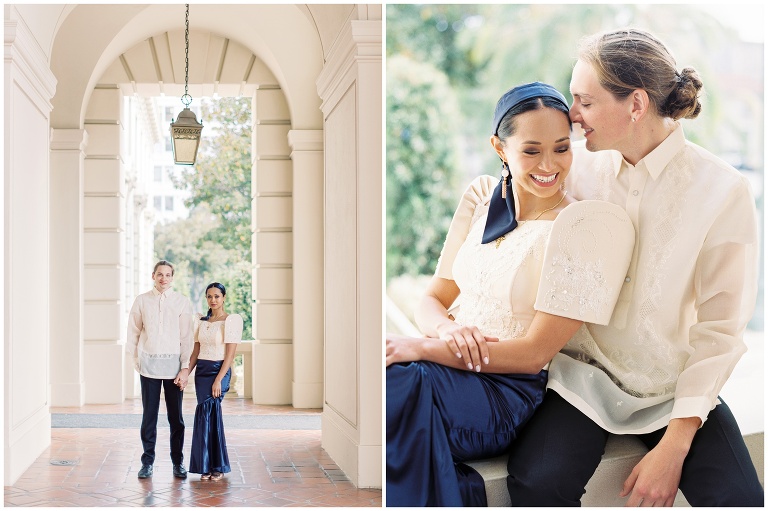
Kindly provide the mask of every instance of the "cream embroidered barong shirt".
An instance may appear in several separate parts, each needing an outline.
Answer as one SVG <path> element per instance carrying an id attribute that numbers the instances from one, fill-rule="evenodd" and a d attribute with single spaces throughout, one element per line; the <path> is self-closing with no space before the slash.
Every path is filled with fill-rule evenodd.
<path id="1" fill-rule="evenodd" d="M 194 322 L 191 303 L 187 297 L 169 288 L 161 294 L 154 286 L 150 291 L 137 296 L 129 314 L 127 332 L 126 353 L 133 358 L 136 370 L 145 377 L 160 379 L 174 379 L 182 368 L 188 368 L 193 346 Z"/>
<path id="2" fill-rule="evenodd" d="M 704 422 L 710 410 L 716 406 L 718 393 L 746 348 L 741 337 L 755 307 L 758 276 L 758 236 L 755 204 L 748 180 L 736 170 L 697 145 L 687 141 L 680 126 L 652 152 L 632 167 L 617 151 L 588 152 L 581 142 L 574 145 L 574 163 L 567 185 L 578 199 L 602 199 L 624 207 L 637 232 L 632 260 L 609 325 L 589 324 L 586 332 L 581 330 L 551 362 L 548 385 L 606 430 L 616 433 L 645 433 L 665 427 L 672 418 L 698 417 Z"/>

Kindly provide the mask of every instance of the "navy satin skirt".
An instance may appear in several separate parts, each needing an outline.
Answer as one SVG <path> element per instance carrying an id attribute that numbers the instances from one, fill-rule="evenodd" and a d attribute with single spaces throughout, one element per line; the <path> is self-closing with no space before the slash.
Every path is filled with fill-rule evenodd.
<path id="1" fill-rule="evenodd" d="M 462 462 L 498 456 L 508 451 L 517 434 L 543 400 L 546 388 L 547 370 L 534 375 L 520 374 L 509 375 L 477 373 L 458 370 L 430 362 L 414 362 L 406 364 L 393 364 L 386 369 L 386 506 L 487 506 L 484 481 L 476 471 Z"/>
<path id="2" fill-rule="evenodd" d="M 216 399 L 212 395 L 212 385 L 224 361 L 198 360 L 196 367 L 195 388 L 198 403 L 195 412 L 189 472 L 199 474 L 217 472 L 227 473 L 231 471 L 227 451 L 222 418 L 221 402 L 230 385 L 231 369 L 228 370 L 221 383 L 222 395 Z"/>

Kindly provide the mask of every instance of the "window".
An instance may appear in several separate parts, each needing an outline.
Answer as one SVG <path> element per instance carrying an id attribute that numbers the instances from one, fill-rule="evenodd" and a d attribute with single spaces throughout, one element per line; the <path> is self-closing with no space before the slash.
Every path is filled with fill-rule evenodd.
<path id="1" fill-rule="evenodd" d="M 170 136 L 171 135 L 167 135 L 165 139 L 165 150 L 169 152 L 173 151 L 172 146 L 172 140 Z"/>
<path id="2" fill-rule="evenodd" d="M 165 107 L 165 122 L 170 123 L 174 117 L 173 107 L 167 106 L 169 107 Z"/>
<path id="3" fill-rule="evenodd" d="M 155 166 L 154 169 L 154 181 L 157 182 L 162 182 L 163 167 L 161 166 Z"/>
<path id="4" fill-rule="evenodd" d="M 166 211 L 173 211 L 174 207 L 174 198 L 171 196 L 166 196 L 165 199 L 165 207 Z"/>
<path id="5" fill-rule="evenodd" d="M 162 208 L 162 197 L 158 196 L 155 196 L 153 199 L 154 205 L 154 209 L 160 211 Z"/>

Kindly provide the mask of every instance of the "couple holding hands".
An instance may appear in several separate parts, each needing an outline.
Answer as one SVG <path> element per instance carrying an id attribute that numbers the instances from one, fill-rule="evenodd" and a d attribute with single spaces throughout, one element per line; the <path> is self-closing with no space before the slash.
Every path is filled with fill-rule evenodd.
<path id="1" fill-rule="evenodd" d="M 183 450 L 185 426 L 182 411 L 183 392 L 188 382 L 189 375 L 195 368 L 195 389 L 197 397 L 189 472 L 201 474 L 201 480 L 220 480 L 230 469 L 223 426 L 221 402 L 230 385 L 231 367 L 243 329 L 243 318 L 237 314 L 227 314 L 225 310 L 226 288 L 217 282 L 208 285 L 205 292 L 209 310 L 204 317 L 194 316 L 190 299 L 171 289 L 175 270 L 170 262 L 162 260 L 155 264 L 152 276 L 154 288 L 136 298 L 129 315 L 126 352 L 134 361 L 135 368 L 140 375 L 143 414 L 140 435 L 144 450 L 138 477 L 143 479 L 153 476 L 157 427 L 161 388 L 164 392 L 170 431 L 170 445 L 174 476 L 182 479 L 188 476 L 183 464 Z"/>

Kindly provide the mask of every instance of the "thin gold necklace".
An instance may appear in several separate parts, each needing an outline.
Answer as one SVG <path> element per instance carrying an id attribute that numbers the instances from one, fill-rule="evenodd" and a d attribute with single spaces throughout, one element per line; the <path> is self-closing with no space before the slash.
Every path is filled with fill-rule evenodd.
<path id="1" fill-rule="evenodd" d="M 549 208 L 544 210 L 541 212 L 534 218 L 531 220 L 537 220 L 545 213 L 554 209 L 562 203 L 568 192 L 565 190 L 560 200 L 553 206 Z"/>
<path id="2" fill-rule="evenodd" d="M 537 220 L 545 213 L 554 209 L 560 205 L 569 191 L 565 190 L 560 200 L 553 206 L 540 212 L 536 217 L 531 220 Z M 502 241 L 507 238 L 505 234 L 496 239 L 495 247 L 498 249 Z M 519 224 L 520 223 L 526 222 L 530 220 L 520 220 Z"/>

